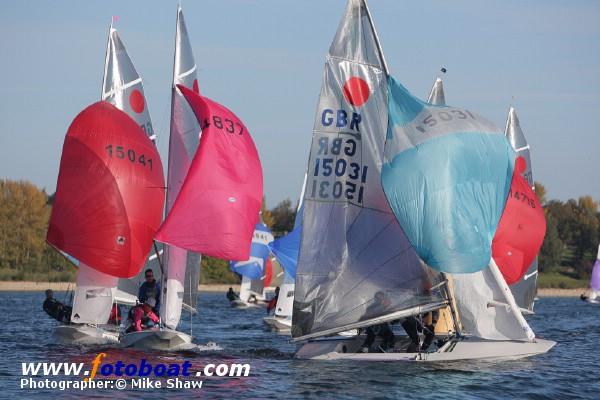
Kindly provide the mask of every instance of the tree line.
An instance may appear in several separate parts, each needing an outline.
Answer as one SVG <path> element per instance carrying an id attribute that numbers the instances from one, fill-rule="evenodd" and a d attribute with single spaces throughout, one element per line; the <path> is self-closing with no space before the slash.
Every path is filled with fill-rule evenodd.
<path id="1" fill-rule="evenodd" d="M 5 179 L 0 181 L 0 280 L 13 280 L 64 281 L 73 280 L 76 270 L 65 258 L 46 244 L 45 238 L 52 205 L 53 195 L 48 195 L 45 191 L 26 181 L 14 181 Z M 536 192 L 544 208 L 547 224 L 546 236 L 539 254 L 539 272 L 557 272 L 580 279 L 587 279 L 591 272 L 600 240 L 600 214 L 598 204 L 589 195 L 565 201 L 546 199 L 546 190 L 542 184 L 536 182 Z M 296 208 L 289 199 L 283 200 L 271 209 L 267 207 L 266 199 L 262 201 L 262 220 L 272 231 L 276 238 L 292 230 L 296 214 Z M 203 256 L 201 282 L 206 283 L 235 283 L 239 278 L 229 270 L 227 261 Z"/>
<path id="2" fill-rule="evenodd" d="M 59 253 L 49 246 L 45 241 L 54 195 L 50 195 L 29 182 L 4 179 L 0 181 L 0 280 L 30 281 L 74 281 L 77 269 Z M 266 200 L 263 199 L 262 211 L 263 219 L 278 237 L 293 229 L 295 213 L 290 200 L 284 200 L 271 209 L 267 209 Z M 238 277 L 229 270 L 229 262 L 208 257 L 202 257 L 201 283 L 238 283 Z"/>

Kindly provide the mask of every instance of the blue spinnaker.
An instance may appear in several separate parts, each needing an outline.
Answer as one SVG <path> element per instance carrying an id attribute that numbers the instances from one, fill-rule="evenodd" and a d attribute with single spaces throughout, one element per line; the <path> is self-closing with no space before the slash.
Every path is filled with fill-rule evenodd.
<path id="1" fill-rule="evenodd" d="M 270 252 L 268 244 L 273 240 L 272 232 L 264 223 L 260 222 L 256 224 L 252 240 L 250 254 L 250 259 L 243 261 L 230 261 L 230 269 L 234 272 L 253 280 L 262 278 L 267 258 Z"/>
<path id="2" fill-rule="evenodd" d="M 411 243 L 423 261 L 438 271 L 452 273 L 466 273 L 479 271 L 488 266 L 491 258 L 491 242 L 504 209 L 512 177 L 515 154 L 503 133 L 490 122 L 466 109 L 428 104 L 416 98 L 395 79 L 389 77 L 388 128 L 382 177 L 383 188 L 394 213 Z"/>

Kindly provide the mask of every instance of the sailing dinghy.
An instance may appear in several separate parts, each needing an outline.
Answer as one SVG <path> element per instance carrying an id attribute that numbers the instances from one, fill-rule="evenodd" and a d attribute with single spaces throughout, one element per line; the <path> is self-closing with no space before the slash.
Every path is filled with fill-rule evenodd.
<path id="1" fill-rule="evenodd" d="M 54 333 L 58 340 L 65 342 L 95 344 L 114 343 L 118 342 L 120 327 L 115 325 L 107 325 L 112 306 L 116 304 L 135 305 L 137 296 L 117 289 L 117 283 L 125 280 L 96 269 L 63 252 L 78 268 L 77 280 L 71 319 L 72 325 L 61 326 L 57 327 Z M 154 139 L 153 132 L 140 78 L 136 71 L 116 30 L 110 23 L 103 79 L 101 100 L 107 101 L 131 117 L 150 138 Z M 121 146 L 114 148 L 115 156 L 131 158 L 134 154 L 125 153 L 125 149 Z M 156 157 L 148 162 L 155 163 L 154 168 L 158 168 Z"/>
<path id="2" fill-rule="evenodd" d="M 503 135 L 488 122 L 463 109 L 437 106 L 417 100 L 389 75 L 365 0 L 350 0 L 328 55 L 313 135 L 307 189 L 304 199 L 303 231 L 297 270 L 292 332 L 294 341 L 304 341 L 296 354 L 297 358 L 396 361 L 444 361 L 466 359 L 514 359 L 547 352 L 555 342 L 536 339 L 517 307 L 500 270 L 492 258 L 491 241 L 504 209 L 512 182 L 514 155 Z M 328 337 L 342 331 L 366 327 L 419 315 L 448 306 L 452 308 L 454 330 L 428 351 L 408 353 L 405 340 L 397 340 L 391 350 L 361 353 L 365 336 Z M 448 183 L 447 189 L 435 193 L 436 177 Z M 456 154 L 456 143 L 474 150 L 463 154 Z M 465 177 L 473 185 L 470 191 L 460 179 Z M 495 300 L 504 307 L 488 307 Z M 471 163 L 472 168 L 460 167 L 461 162 Z M 480 200 L 481 207 L 466 208 Z M 510 265 L 521 269 L 524 261 Z M 471 306 L 471 314 L 460 312 L 467 309 Z M 439 167 L 445 161 L 450 168 Z M 456 131 L 470 135 L 461 137 Z M 471 220 L 460 220 L 467 215 Z"/>
<path id="3" fill-rule="evenodd" d="M 138 273 L 150 251 L 153 236 L 160 224 L 164 198 L 164 180 L 160 158 L 154 145 L 136 123 L 126 114 L 107 102 L 98 102 L 88 107 L 77 116 L 69 128 L 64 142 L 56 193 L 47 235 L 48 244 L 79 262 L 78 283 L 70 325 L 59 326 L 54 335 L 66 341 L 84 344 L 102 344 L 118 341 L 118 329 L 110 329 L 106 326 L 114 299 L 114 288 L 119 278 L 128 278 Z"/>
<path id="4" fill-rule="evenodd" d="M 300 246 L 300 241 L 302 228 L 303 200 L 307 178 L 305 173 L 304 180 L 293 228 L 288 234 L 269 243 L 270 249 L 284 269 L 284 279 L 281 287 L 273 316 L 268 316 L 263 318 L 264 323 L 273 330 L 282 333 L 290 333 L 291 331 L 295 281 L 296 271 Z"/>
<path id="5" fill-rule="evenodd" d="M 229 302 L 232 308 L 242 308 L 266 306 L 264 293 L 265 289 L 270 283 L 272 272 L 272 266 L 269 257 L 270 250 L 268 244 L 274 240 L 273 236 L 269 228 L 261 220 L 256 224 L 251 243 L 250 257 L 246 260 L 242 261 L 230 261 L 230 269 L 237 274 L 242 276 L 239 298 Z"/>
<path id="6" fill-rule="evenodd" d="M 591 276 L 590 283 L 590 288 L 588 294 L 581 294 L 581 299 L 590 303 L 596 304 L 600 303 L 600 246 L 599 244 L 597 258 L 594 264 Z"/>
<path id="7" fill-rule="evenodd" d="M 178 330 L 183 310 L 190 314 L 190 318 L 197 313 L 198 288 L 200 276 L 200 255 L 175 246 L 163 245 L 162 250 L 153 256 L 146 267 L 154 270 L 154 276 L 160 277 L 161 297 L 161 304 L 159 312 L 160 328 L 123 334 L 121 344 L 125 347 L 171 351 L 193 348 L 191 321 L 189 334 Z M 180 91 L 176 86 L 180 84 L 199 92 L 197 77 L 197 68 L 191 47 L 182 9 L 179 5 L 177 9 L 173 80 L 171 103 L 171 116 L 167 181 L 166 212 L 170 211 L 186 176 L 199 143 L 200 127 L 192 111 Z M 127 285 L 137 293 L 141 279 L 135 284 Z"/>

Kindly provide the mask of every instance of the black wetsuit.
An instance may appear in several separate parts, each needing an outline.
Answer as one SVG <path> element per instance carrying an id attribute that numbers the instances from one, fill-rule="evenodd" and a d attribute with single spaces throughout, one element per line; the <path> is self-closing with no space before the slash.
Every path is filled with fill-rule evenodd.
<path id="1" fill-rule="evenodd" d="M 238 300 L 239 298 L 239 297 L 236 293 L 232 291 L 228 291 L 226 295 L 228 300 L 231 301 Z"/>
<path id="2" fill-rule="evenodd" d="M 43 309 L 48 315 L 57 320 L 62 322 L 69 323 L 71 315 L 72 307 L 64 305 L 53 298 L 47 298 L 43 304 Z"/>

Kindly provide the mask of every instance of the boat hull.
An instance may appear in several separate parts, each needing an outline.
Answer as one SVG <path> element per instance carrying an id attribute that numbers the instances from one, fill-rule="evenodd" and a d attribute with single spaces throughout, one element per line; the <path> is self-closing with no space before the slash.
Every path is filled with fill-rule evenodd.
<path id="1" fill-rule="evenodd" d="M 168 329 L 151 329 L 138 332 L 132 332 L 124 334 L 121 338 L 121 343 L 122 347 L 127 347 L 146 350 L 173 351 L 186 350 L 195 347 L 192 341 L 192 337 L 189 335 L 179 331 Z"/>
<path id="2" fill-rule="evenodd" d="M 419 353 L 393 352 L 363 353 L 359 352 L 365 337 L 360 337 L 351 338 L 335 337 L 310 341 L 302 345 L 296 353 L 295 357 L 301 359 L 326 360 L 339 360 L 344 359 L 370 361 L 396 361 L 419 362 L 436 362 L 464 360 L 504 360 L 524 358 L 548 352 L 556 343 L 552 341 L 536 338 L 533 342 L 513 341 L 501 341 L 489 340 L 473 337 L 463 337 L 450 340 L 440 348 L 435 351 Z"/>
<path id="3" fill-rule="evenodd" d="M 84 325 L 60 325 L 55 328 L 53 332 L 53 336 L 56 341 L 60 343 L 71 344 L 94 345 L 119 344 L 119 332 L 115 330 L 109 330 L 94 326 Z"/>
<path id="4" fill-rule="evenodd" d="M 290 333 L 291 329 L 291 318 L 285 318 L 273 316 L 263 317 L 263 321 L 271 330 L 282 333 Z"/>
<path id="5" fill-rule="evenodd" d="M 241 300 L 232 300 L 234 301 L 230 301 L 230 306 L 233 308 L 241 309 L 252 308 L 266 308 L 266 303 L 262 302 L 255 303 L 251 303 L 245 302 Z"/>

